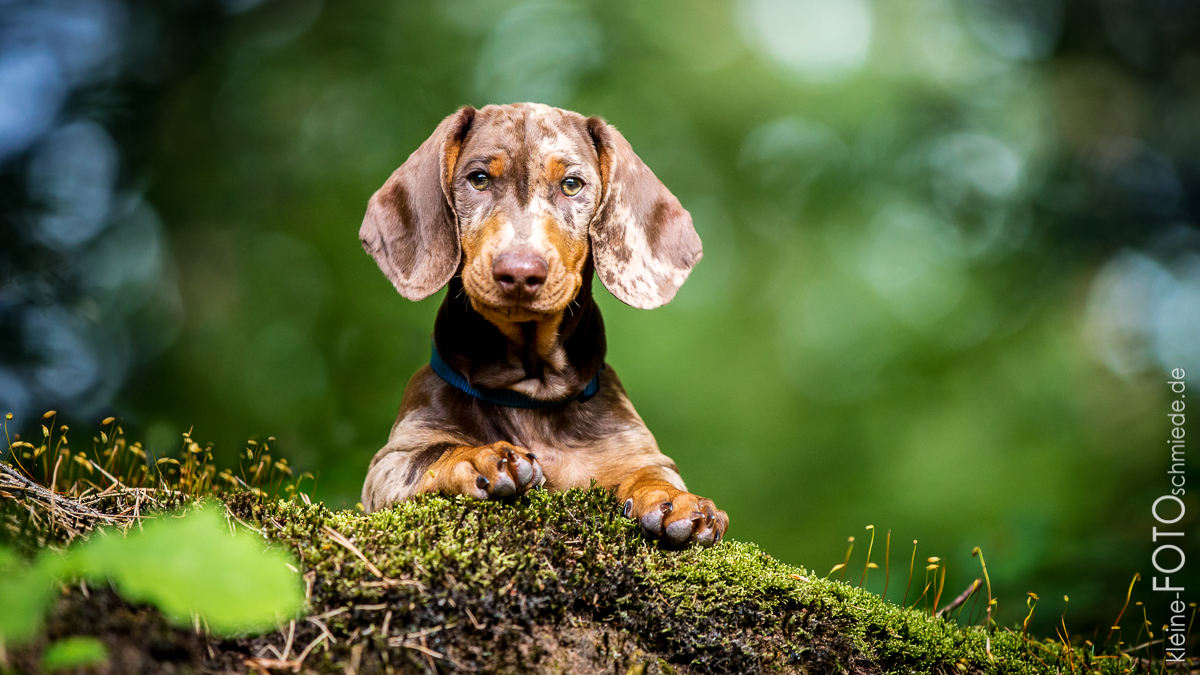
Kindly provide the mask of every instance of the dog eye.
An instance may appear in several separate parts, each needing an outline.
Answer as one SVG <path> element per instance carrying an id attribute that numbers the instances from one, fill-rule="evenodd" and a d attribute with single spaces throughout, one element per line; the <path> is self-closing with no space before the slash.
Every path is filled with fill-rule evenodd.
<path id="1" fill-rule="evenodd" d="M 580 192 L 584 184 L 580 179 L 573 177 L 568 177 L 563 179 L 560 185 L 561 192 L 567 196 L 574 196 Z"/>
<path id="2" fill-rule="evenodd" d="M 468 183 L 476 190 L 481 191 L 486 189 L 490 182 L 490 176 L 485 172 L 481 170 L 474 170 L 466 176 Z"/>

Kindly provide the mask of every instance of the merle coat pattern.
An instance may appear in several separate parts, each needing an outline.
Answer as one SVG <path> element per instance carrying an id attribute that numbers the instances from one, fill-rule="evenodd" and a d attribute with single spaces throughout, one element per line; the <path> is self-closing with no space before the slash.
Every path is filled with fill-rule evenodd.
<path id="1" fill-rule="evenodd" d="M 689 493 L 672 460 L 663 454 L 626 395 L 614 370 L 605 365 L 606 346 L 602 319 L 591 292 L 593 274 L 622 302 L 646 310 L 669 302 L 701 256 L 701 244 L 686 210 L 638 157 L 618 130 L 601 120 L 537 103 L 462 108 L 446 119 L 371 198 L 360 232 L 361 243 L 402 296 L 417 301 L 449 286 L 434 325 L 434 345 L 444 362 L 476 389 L 518 393 L 547 407 L 525 408 L 487 402 L 462 391 L 425 365 L 410 379 L 388 441 L 371 462 L 361 497 L 366 510 L 374 511 L 422 492 L 434 491 L 486 499 L 504 498 L 539 486 L 554 490 L 588 486 L 593 480 L 615 492 L 626 516 L 638 520 L 647 536 L 674 545 L 715 543 L 726 531 L 729 518 L 709 500 Z M 596 377 L 600 387 L 590 398 L 580 395 Z"/>

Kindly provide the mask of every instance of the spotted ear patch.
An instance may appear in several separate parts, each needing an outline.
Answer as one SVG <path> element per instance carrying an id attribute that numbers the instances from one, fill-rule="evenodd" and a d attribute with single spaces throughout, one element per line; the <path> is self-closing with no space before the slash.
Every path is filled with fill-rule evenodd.
<path id="1" fill-rule="evenodd" d="M 651 310 L 670 301 L 702 255 L 702 247 L 689 213 L 635 153 L 629 143 L 615 128 L 598 118 L 589 118 L 586 122 L 599 156 L 603 193 L 601 204 L 589 229 L 596 270 L 606 288 L 625 304 Z"/>
<path id="2" fill-rule="evenodd" d="M 448 194 L 448 179 L 453 173 L 459 151 L 475 117 L 475 110 L 468 105 L 442 121 L 428 139 L 405 161 L 371 197 L 359 234 L 364 250 L 373 257 L 380 268 L 402 296 L 414 301 L 424 299 L 447 284 L 457 269 L 461 256 L 456 220 Z"/>

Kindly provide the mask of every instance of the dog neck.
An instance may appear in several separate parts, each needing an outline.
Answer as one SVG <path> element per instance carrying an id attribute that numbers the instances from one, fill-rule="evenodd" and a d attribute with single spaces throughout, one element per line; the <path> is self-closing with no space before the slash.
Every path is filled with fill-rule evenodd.
<path id="1" fill-rule="evenodd" d="M 485 389 L 509 389 L 540 400 L 558 400 L 577 395 L 599 371 L 604 361 L 606 345 L 602 318 L 591 292 L 592 269 L 587 269 L 578 294 L 563 312 L 532 321 L 508 322 L 495 317 L 487 318 L 473 307 L 459 276 L 452 278 L 435 322 L 434 341 L 439 353 L 448 365 L 465 376 L 472 386 Z"/>

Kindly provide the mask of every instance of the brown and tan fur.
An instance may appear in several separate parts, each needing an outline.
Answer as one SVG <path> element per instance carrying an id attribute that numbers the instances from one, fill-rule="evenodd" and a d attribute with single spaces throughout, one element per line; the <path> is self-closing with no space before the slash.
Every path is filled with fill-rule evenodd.
<path id="1" fill-rule="evenodd" d="M 702 253 L 689 214 L 632 150 L 618 131 L 601 120 L 543 105 L 523 104 L 460 109 L 443 122 L 371 198 L 359 237 L 402 296 L 417 301 L 449 286 L 434 326 L 434 342 L 443 359 L 477 389 L 512 390 L 539 400 L 562 402 L 551 408 L 526 409 L 492 404 L 459 391 L 425 366 L 410 379 L 388 441 L 372 460 L 361 496 L 366 510 L 375 511 L 419 493 L 434 491 L 486 499 L 507 497 L 541 486 L 553 490 L 588 486 L 592 480 L 612 490 L 648 536 L 674 545 L 715 543 L 723 536 L 729 519 L 709 501 L 688 492 L 672 460 L 664 455 L 627 397 L 614 371 L 604 364 L 606 348 L 602 321 L 590 291 L 594 273 L 619 300 L 638 308 L 653 308 L 670 301 Z M 600 390 L 583 401 L 577 396 L 599 372 Z"/>

